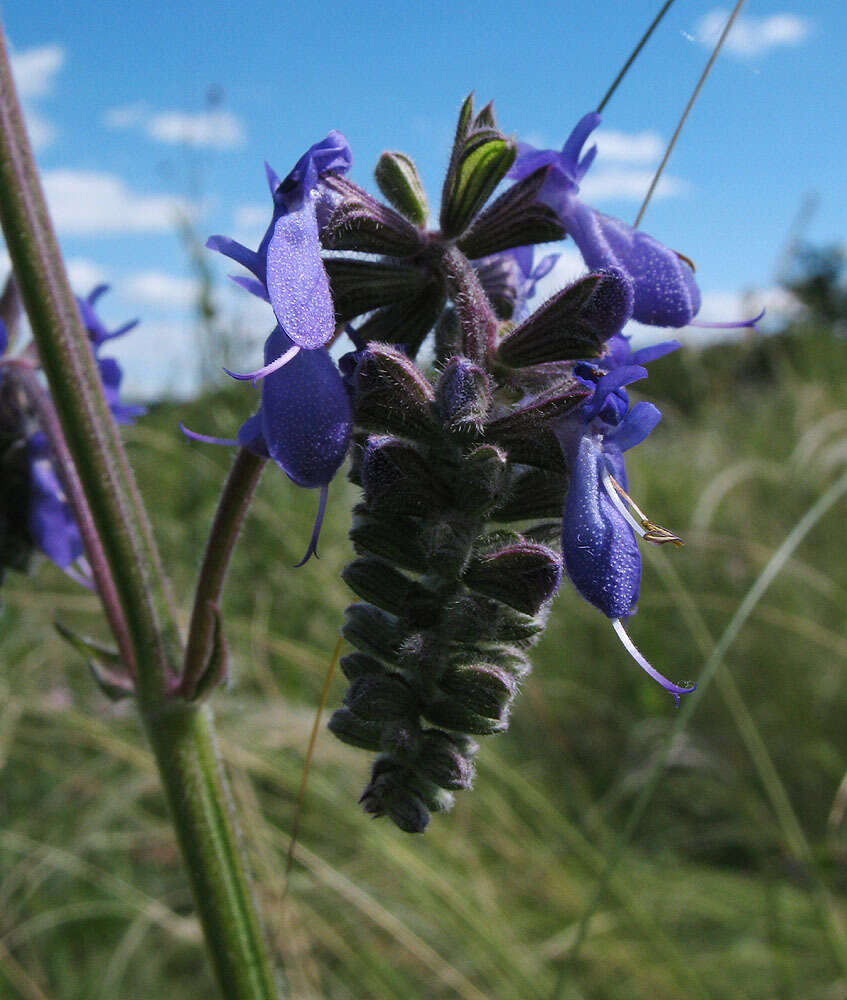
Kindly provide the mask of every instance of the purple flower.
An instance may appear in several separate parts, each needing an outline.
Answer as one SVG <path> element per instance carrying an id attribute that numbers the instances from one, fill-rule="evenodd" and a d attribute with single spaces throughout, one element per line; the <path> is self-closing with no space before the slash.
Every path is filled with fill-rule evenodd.
<path id="1" fill-rule="evenodd" d="M 610 618 L 619 637 L 638 664 L 675 697 L 694 689 L 674 684 L 657 672 L 632 644 L 621 622 L 635 612 L 639 594 L 642 564 L 635 534 L 651 542 L 682 544 L 676 536 L 649 521 L 629 497 L 623 453 L 643 441 L 660 420 L 661 414 L 653 404 L 641 401 L 631 408 L 625 386 L 648 375 L 642 365 L 680 346 L 675 340 L 632 353 L 627 339 L 618 334 L 609 340 L 605 355 L 596 363 L 580 362 L 573 371 L 593 392 L 579 413 L 561 420 L 555 430 L 570 469 L 570 482 L 565 501 L 562 525 L 562 550 L 565 570 L 580 594 Z"/>
<path id="2" fill-rule="evenodd" d="M 122 370 L 117 361 L 111 358 L 100 358 L 99 352 L 104 343 L 124 335 L 138 325 L 137 319 L 128 322 L 110 332 L 95 311 L 95 305 L 99 298 L 108 290 L 109 286 L 102 284 L 95 287 L 87 297 L 83 298 L 77 296 L 76 299 L 82 321 L 91 342 L 107 403 L 117 423 L 122 424 L 132 423 L 133 419 L 146 413 L 146 408 L 141 406 L 128 406 L 120 402 L 120 386 L 122 379 Z"/>
<path id="3" fill-rule="evenodd" d="M 303 488 L 320 488 L 319 508 L 309 546 L 299 566 L 315 553 L 326 504 L 328 486 L 347 454 L 352 436 L 352 411 L 348 393 L 339 371 L 326 348 L 298 352 L 288 364 L 269 373 L 263 380 L 260 409 L 241 426 L 236 441 L 208 437 L 183 429 L 189 437 L 209 443 L 239 445 L 263 457 L 273 459 L 291 480 Z M 292 342 L 278 325 L 265 342 L 264 362 L 270 369 L 274 361 L 291 351 Z"/>
<path id="4" fill-rule="evenodd" d="M 647 234 L 632 228 L 622 221 L 595 211 L 579 199 L 579 184 L 595 158 L 597 150 L 595 145 L 582 156 L 582 149 L 587 139 L 601 121 L 599 113 L 589 113 L 580 120 L 561 150 L 538 150 L 524 143 L 518 143 L 518 156 L 508 176 L 519 181 L 543 166 L 551 167 L 539 195 L 540 199 L 557 213 L 562 224 L 575 241 L 588 268 L 592 270 L 613 267 L 621 267 L 633 280 L 635 295 L 633 318 L 645 324 L 679 327 L 688 324 L 700 309 L 700 294 L 690 266 L 678 255 Z"/>
<path id="5" fill-rule="evenodd" d="M 504 313 L 514 322 L 520 322 L 528 313 L 528 302 L 535 294 L 538 282 L 550 272 L 559 258 L 560 254 L 547 254 L 534 265 L 534 247 L 523 246 L 496 253 L 473 262 L 487 296 L 496 307 L 508 306 L 508 312 Z"/>
<path id="6" fill-rule="evenodd" d="M 109 290 L 109 285 L 105 284 L 96 285 L 86 298 L 76 297 L 77 303 L 83 324 L 88 334 L 96 355 L 104 343 L 122 336 L 137 326 L 139 321 L 135 319 L 128 322 L 113 331 L 109 331 L 96 313 L 95 306 L 100 297 Z"/>
<path id="7" fill-rule="evenodd" d="M 29 515 L 29 529 L 34 544 L 71 577 L 90 587 L 90 571 L 84 556 L 81 536 L 52 459 L 48 442 L 43 433 L 38 431 L 30 437 L 27 446 L 30 468 L 31 497 Z M 107 329 L 95 311 L 95 303 L 109 286 L 99 285 L 85 298 L 76 297 L 82 321 L 91 341 L 107 403 L 118 424 L 127 424 L 146 411 L 144 407 L 124 405 L 120 400 L 121 367 L 114 358 L 99 358 L 99 351 L 104 343 L 126 333 L 137 325 L 137 321 L 132 321 L 111 332 Z"/>
<path id="8" fill-rule="evenodd" d="M 79 575 L 72 572 L 72 567 L 83 558 L 83 544 L 77 525 L 54 466 L 47 441 L 43 433 L 38 431 L 30 439 L 27 446 L 30 465 L 30 478 L 31 494 L 29 514 L 29 528 L 33 543 L 59 567 L 78 579 Z M 87 577 L 87 567 L 83 566 L 83 576 Z"/>
<path id="9" fill-rule="evenodd" d="M 332 130 L 323 141 L 312 146 L 283 181 L 266 165 L 267 177 L 273 201 L 272 219 L 258 249 L 254 252 L 226 236 L 211 236 L 206 245 L 243 265 L 254 277 L 234 277 L 235 281 L 252 293 L 270 302 L 278 323 L 291 342 L 291 349 L 274 361 L 277 368 L 287 363 L 301 349 L 312 350 L 326 345 L 335 331 L 335 313 L 327 274 L 322 261 L 319 234 L 333 206 L 332 197 L 319 181 L 326 173 L 345 173 L 353 162 L 349 146 L 341 133 Z M 268 368 L 264 368 L 242 377 L 259 379 L 268 373 Z"/>

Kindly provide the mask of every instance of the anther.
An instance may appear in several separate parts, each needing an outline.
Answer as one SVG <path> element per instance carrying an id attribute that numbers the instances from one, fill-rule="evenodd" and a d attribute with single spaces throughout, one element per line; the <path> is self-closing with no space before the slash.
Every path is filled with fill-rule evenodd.
<path id="1" fill-rule="evenodd" d="M 640 537 L 647 541 L 657 544 L 665 544 L 670 543 L 678 547 L 685 543 L 682 539 L 667 529 L 651 521 L 610 473 L 604 469 L 603 478 L 604 485 L 609 496 L 616 507 Z M 627 505 L 637 514 L 638 521 L 631 515 Z"/>

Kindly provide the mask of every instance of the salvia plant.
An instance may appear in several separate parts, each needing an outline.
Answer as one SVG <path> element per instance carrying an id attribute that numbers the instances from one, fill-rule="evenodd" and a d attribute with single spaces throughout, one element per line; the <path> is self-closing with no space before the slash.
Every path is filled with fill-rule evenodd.
<path id="1" fill-rule="evenodd" d="M 328 725 L 338 739 L 376 754 L 360 804 L 373 816 L 386 816 L 404 831 L 419 832 L 473 782 L 477 738 L 503 731 L 555 595 L 565 580 L 605 616 L 630 657 L 678 703 L 695 685 L 667 678 L 637 650 L 624 625 L 637 608 L 641 572 L 640 543 L 681 545 L 681 539 L 649 518 L 630 495 L 623 455 L 650 435 L 661 414 L 649 401 L 631 404 L 626 387 L 647 377 L 646 364 L 680 345 L 673 339 L 634 352 L 624 331 L 629 320 L 672 329 L 694 322 L 701 301 L 691 261 L 642 231 L 592 209 L 579 192 L 597 152 L 588 140 L 601 121 L 596 111 L 579 119 L 560 150 L 537 150 L 500 131 L 491 103 L 477 110 L 471 95 L 462 104 L 435 219 L 412 159 L 400 152 L 383 152 L 374 174 L 383 202 L 349 179 L 353 156 L 344 136 L 335 130 L 307 150 L 283 180 L 267 167 L 271 202 L 268 229 L 255 251 L 221 235 L 206 244 L 243 268 L 234 281 L 267 303 L 270 330 L 261 364 L 233 378 L 261 385 L 260 407 L 228 440 L 183 428 L 188 437 L 239 449 L 223 490 L 198 579 L 189 633 L 183 645 L 158 553 L 116 429 L 144 412 L 120 401 L 121 370 L 102 350 L 135 324 L 108 331 L 96 313 L 102 287 L 77 300 L 67 287 L 4 56 L 0 60 L 0 211 L 16 279 L 0 302 L 0 571 L 25 569 L 35 549 L 99 594 L 116 640 L 114 650 L 62 629 L 69 642 L 86 656 L 103 691 L 112 698 L 134 697 L 158 763 L 221 987 L 227 997 L 272 997 L 276 989 L 256 919 L 224 776 L 217 758 L 207 698 L 227 678 L 227 650 L 219 603 L 230 554 L 263 468 L 270 459 L 298 486 L 317 492 L 315 526 L 300 566 L 316 553 L 330 484 L 343 465 L 360 492 L 349 531 L 355 555 L 342 574 L 356 599 L 346 611 L 342 634 L 352 648 L 340 662 L 349 687 Z M 584 275 L 537 306 L 535 289 L 557 258 L 535 247 L 571 237 L 585 261 Z M 18 348 L 19 290 L 29 316 L 34 341 Z"/>

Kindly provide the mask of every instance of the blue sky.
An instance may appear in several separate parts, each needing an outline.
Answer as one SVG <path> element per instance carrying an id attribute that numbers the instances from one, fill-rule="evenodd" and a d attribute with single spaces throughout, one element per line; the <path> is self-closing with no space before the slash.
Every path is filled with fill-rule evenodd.
<path id="1" fill-rule="evenodd" d="M 116 348 L 135 392 L 188 391 L 196 375 L 192 278 L 174 228 L 178 212 L 189 212 L 200 235 L 223 233 L 256 243 L 270 215 L 262 161 L 285 175 L 302 151 L 333 127 L 345 133 L 354 151 L 353 179 L 372 189 L 371 170 L 383 148 L 401 149 L 415 159 L 435 207 L 459 101 L 473 88 L 481 102 L 493 99 L 502 129 L 537 145 L 560 146 L 579 117 L 597 103 L 659 5 L 657 0 L 571 2 L 431 0 L 428 4 L 386 2 L 205 4 L 41 0 L 3 5 L 3 18 L 54 218 L 79 292 L 104 279 L 114 286 L 101 311 L 112 322 L 139 315 L 142 326 Z M 842 163 L 847 141 L 844 54 L 847 37 L 847 6 L 840 0 L 808 4 L 748 0 L 671 158 L 663 187 L 648 209 L 642 228 L 694 260 L 705 297 L 704 318 L 731 319 L 753 306 L 742 297 L 753 292 L 777 314 L 784 301 L 774 287 L 779 254 L 805 195 L 820 198 L 806 235 L 819 242 L 843 240 L 847 226 L 847 181 Z M 588 202 L 631 222 L 662 150 L 708 56 L 708 47 L 728 13 L 710 0 L 677 0 L 606 110 L 596 160 L 582 188 Z M 244 361 L 251 365 L 272 322 L 267 308 L 222 280 L 218 297 L 223 314 L 249 343 Z M 561 265 L 544 287 L 550 293 L 579 268 L 566 243 Z"/>

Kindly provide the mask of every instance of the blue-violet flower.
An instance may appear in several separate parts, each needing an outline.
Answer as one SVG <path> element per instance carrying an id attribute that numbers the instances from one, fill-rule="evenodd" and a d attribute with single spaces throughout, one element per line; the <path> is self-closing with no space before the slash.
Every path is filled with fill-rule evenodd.
<path id="1" fill-rule="evenodd" d="M 633 319 L 646 324 L 677 327 L 687 325 L 700 309 L 701 298 L 692 269 L 684 259 L 644 232 L 632 228 L 621 220 L 595 211 L 579 198 L 579 185 L 596 156 L 597 149 L 594 145 L 582 156 L 582 149 L 589 136 L 601 122 L 601 116 L 593 111 L 581 119 L 559 152 L 555 150 L 539 150 L 525 143 L 518 143 L 518 156 L 508 176 L 519 181 L 545 165 L 551 167 L 539 195 L 540 199 L 555 211 L 568 234 L 572 236 L 590 270 L 613 267 L 621 267 L 633 279 L 635 296 Z"/>
<path id="2" fill-rule="evenodd" d="M 351 165 L 352 153 L 342 133 L 332 130 L 322 142 L 312 145 L 283 181 L 266 165 L 267 178 L 273 201 L 273 212 L 269 226 L 256 252 L 229 238 L 217 235 L 210 237 L 206 245 L 243 265 L 254 277 L 234 277 L 235 282 L 271 304 L 278 323 L 292 346 L 269 366 L 241 376 L 232 374 L 237 378 L 258 379 L 288 363 L 301 349 L 310 350 L 322 347 L 332 338 L 335 328 L 335 315 L 328 277 L 321 258 L 320 230 L 327 220 L 333 204 L 331 194 L 319 182 L 326 173 L 345 173 Z"/>
<path id="3" fill-rule="evenodd" d="M 642 564 L 635 534 L 651 542 L 682 544 L 678 537 L 649 521 L 628 495 L 623 453 L 643 441 L 661 419 L 660 411 L 651 403 L 640 401 L 631 408 L 625 386 L 648 375 L 643 365 L 681 346 L 675 340 L 632 352 L 627 339 L 618 333 L 607 342 L 605 355 L 596 362 L 580 362 L 575 366 L 574 375 L 594 390 L 579 412 L 560 421 L 555 431 L 570 468 L 570 482 L 565 502 L 562 526 L 562 551 L 565 570 L 580 594 L 609 617 L 619 638 L 639 665 L 677 700 L 694 687 L 673 684 L 652 667 L 632 643 L 621 622 L 635 612 L 639 593 Z"/>

